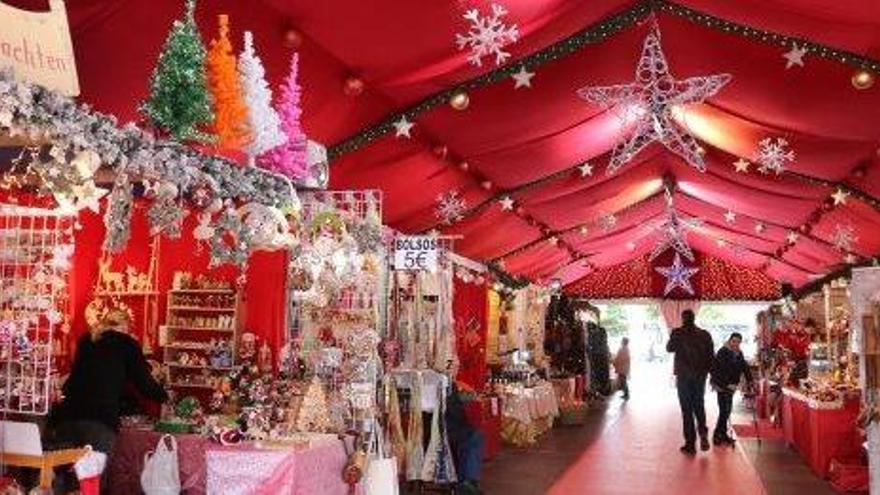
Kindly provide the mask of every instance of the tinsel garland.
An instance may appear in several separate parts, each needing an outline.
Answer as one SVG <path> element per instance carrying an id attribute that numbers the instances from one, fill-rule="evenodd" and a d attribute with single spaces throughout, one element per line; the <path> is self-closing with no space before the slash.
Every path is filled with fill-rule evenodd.
<path id="1" fill-rule="evenodd" d="M 575 34 L 522 59 L 510 63 L 456 86 L 432 95 L 404 110 L 389 116 L 378 123 L 361 131 L 330 148 L 328 154 L 331 160 L 359 149 L 394 129 L 393 123 L 403 118 L 413 122 L 421 114 L 437 106 L 447 104 L 450 98 L 456 94 L 490 85 L 507 79 L 522 68 L 532 69 L 568 56 L 585 46 L 600 42 L 635 24 L 650 15 L 660 12 L 676 16 L 698 25 L 762 42 L 789 48 L 795 44 L 810 54 L 851 66 L 855 68 L 880 73 L 880 62 L 860 55 L 799 38 L 787 36 L 746 26 L 696 11 L 667 0 L 643 0 L 625 11 L 609 16 Z"/>

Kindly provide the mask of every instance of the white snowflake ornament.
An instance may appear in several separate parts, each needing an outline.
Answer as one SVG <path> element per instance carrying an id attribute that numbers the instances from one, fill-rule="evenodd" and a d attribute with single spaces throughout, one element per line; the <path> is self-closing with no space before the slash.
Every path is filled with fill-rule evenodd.
<path id="1" fill-rule="evenodd" d="M 510 53 L 503 50 L 505 46 L 518 40 L 519 34 L 517 24 L 507 25 L 500 19 L 508 13 L 504 7 L 498 4 L 491 4 L 491 14 L 483 17 L 478 9 L 468 10 L 463 16 L 470 24 L 470 29 L 466 34 L 456 33 L 456 43 L 460 51 L 469 48 L 471 52 L 467 59 L 475 66 L 482 66 L 482 57 L 494 55 L 496 65 L 503 65 L 510 56 Z"/>
<path id="2" fill-rule="evenodd" d="M 450 191 L 439 195 L 437 199 L 437 205 L 435 209 L 435 214 L 436 218 L 445 224 L 450 225 L 458 221 L 462 220 L 467 209 L 467 201 L 458 196 L 458 192 L 454 191 Z"/>
<path id="3" fill-rule="evenodd" d="M 617 219 L 614 213 L 603 214 L 599 221 L 602 228 L 605 232 L 609 232 L 615 227 L 617 223 Z"/>
<path id="4" fill-rule="evenodd" d="M 789 143 L 786 139 L 778 137 L 776 138 L 768 138 L 762 139 L 759 143 L 757 152 L 755 156 L 754 161 L 760 165 L 758 169 L 761 173 L 766 175 L 773 171 L 777 176 L 786 170 L 786 165 L 795 161 L 795 152 L 788 147 Z"/>
<path id="5" fill-rule="evenodd" d="M 856 235 L 854 227 L 851 225 L 836 224 L 834 228 L 835 229 L 832 235 L 832 242 L 838 251 L 848 253 L 853 251 L 853 246 L 858 240 L 858 236 Z"/>

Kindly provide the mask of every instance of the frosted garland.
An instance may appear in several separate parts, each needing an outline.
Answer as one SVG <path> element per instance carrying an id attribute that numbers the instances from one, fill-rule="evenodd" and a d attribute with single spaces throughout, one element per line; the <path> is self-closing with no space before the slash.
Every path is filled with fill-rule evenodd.
<path id="1" fill-rule="evenodd" d="M 93 161 L 81 153 L 93 154 L 102 165 L 112 169 L 119 176 L 137 177 L 141 180 L 174 184 L 180 197 L 186 197 L 207 186 L 215 197 L 246 202 L 252 201 L 271 206 L 290 207 L 298 204 L 296 193 L 288 179 L 250 167 L 242 167 L 222 158 L 206 156 L 179 143 L 154 138 L 131 123 L 119 127 L 114 117 L 95 112 L 85 105 L 80 105 L 70 98 L 42 87 L 15 80 L 10 71 L 0 71 L 0 131 L 9 133 L 11 137 L 22 136 L 34 141 L 48 140 L 52 142 L 51 152 L 55 165 L 41 159 L 32 160 L 31 167 L 37 171 L 45 171 L 41 176 L 54 177 L 50 191 L 58 198 L 76 198 L 75 190 L 89 185 L 91 180 L 81 167 Z M 130 209 L 121 206 L 132 201 L 130 187 L 125 181 L 120 191 L 110 197 L 117 207 L 109 208 L 104 223 L 108 226 L 108 248 L 123 249 L 127 237 Z"/>
<path id="2" fill-rule="evenodd" d="M 673 117 L 674 109 L 689 104 L 700 103 L 716 93 L 731 80 L 732 76 L 725 74 L 695 77 L 679 80 L 673 78 L 661 46 L 659 29 L 654 28 L 645 39 L 641 56 L 636 71 L 636 81 L 630 84 L 607 86 L 590 86 L 582 88 L 577 92 L 580 97 L 604 109 L 612 109 L 618 113 L 623 124 L 632 123 L 635 127 L 628 137 L 615 145 L 607 171 L 609 175 L 616 173 L 619 168 L 630 161 L 642 150 L 652 142 L 658 142 L 699 170 L 704 172 L 706 168 L 699 144 L 691 134 L 676 123 Z"/>

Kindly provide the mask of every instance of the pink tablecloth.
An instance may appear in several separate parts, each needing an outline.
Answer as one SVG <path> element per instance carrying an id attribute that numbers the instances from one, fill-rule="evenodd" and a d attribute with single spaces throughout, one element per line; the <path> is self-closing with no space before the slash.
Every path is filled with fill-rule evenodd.
<path id="1" fill-rule="evenodd" d="M 197 435 L 175 435 L 178 447 L 180 477 L 184 495 L 295 495 L 347 495 L 348 487 L 342 480 L 341 475 L 347 456 L 341 442 L 334 442 L 306 449 L 263 450 L 248 446 L 223 447 Z M 140 474 L 142 470 L 144 454 L 154 448 L 162 434 L 150 431 L 123 429 L 120 433 L 109 467 L 109 486 L 111 495 L 134 495 L 140 493 Z"/>
<path id="2" fill-rule="evenodd" d="M 342 480 L 342 472 L 347 460 L 347 456 L 341 442 L 333 442 L 300 450 L 263 450 L 246 447 L 227 448 L 219 447 L 209 449 L 206 454 L 207 464 L 207 488 L 210 495 L 347 495 L 349 488 Z"/>
<path id="3" fill-rule="evenodd" d="M 111 495 L 132 495 L 141 493 L 140 484 L 140 475 L 143 468 L 144 454 L 154 449 L 162 434 L 151 431 L 122 429 L 117 440 L 114 452 L 110 459 L 108 479 Z M 205 452 L 212 442 L 199 435 L 175 435 L 179 451 L 179 465 L 180 477 L 184 495 L 206 495 L 206 475 Z"/>

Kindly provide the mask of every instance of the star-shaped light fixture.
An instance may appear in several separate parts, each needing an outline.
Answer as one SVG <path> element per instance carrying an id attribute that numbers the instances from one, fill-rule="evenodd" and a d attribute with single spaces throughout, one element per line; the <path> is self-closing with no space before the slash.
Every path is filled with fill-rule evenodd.
<path id="1" fill-rule="evenodd" d="M 401 137 L 412 138 L 410 133 L 412 128 L 415 124 L 407 120 L 406 115 L 401 116 L 399 120 L 393 123 L 393 127 L 395 128 L 395 137 L 399 138 Z"/>
<path id="2" fill-rule="evenodd" d="M 796 65 L 801 67 L 805 66 L 804 65 L 803 57 L 807 54 L 807 49 L 800 47 L 796 44 L 792 44 L 792 48 L 781 56 L 786 60 L 786 64 L 785 68 L 789 69 Z"/>
<path id="3" fill-rule="evenodd" d="M 531 79 L 535 76 L 535 72 L 529 72 L 525 66 L 521 66 L 518 72 L 512 74 L 511 77 L 514 81 L 515 84 L 514 89 L 527 88 L 531 88 Z"/>
<path id="4" fill-rule="evenodd" d="M 609 175 L 616 173 L 619 168 L 631 160 L 650 143 L 657 141 L 699 170 L 704 171 L 706 167 L 697 141 L 689 132 L 674 121 L 673 110 L 689 104 L 700 103 L 716 93 L 732 79 L 729 74 L 693 77 L 681 80 L 673 79 L 661 45 L 659 31 L 655 27 L 646 37 L 636 72 L 636 80 L 629 84 L 580 88 L 577 93 L 580 97 L 604 109 L 617 108 L 622 114 L 622 120 L 633 119 L 635 128 L 630 135 L 615 145 L 607 171 Z"/>
<path id="5" fill-rule="evenodd" d="M 664 291 L 664 297 L 676 288 L 681 288 L 689 294 L 694 296 L 694 291 L 691 283 L 690 278 L 699 271 L 699 268 L 690 268 L 683 265 L 680 255 L 676 252 L 672 266 L 666 267 L 656 267 L 655 270 L 667 278 L 666 285 Z"/>
<path id="6" fill-rule="evenodd" d="M 593 170 L 593 165 L 588 162 L 586 162 L 581 165 L 578 168 L 579 171 L 582 178 L 583 177 L 592 176 Z"/>
<path id="7" fill-rule="evenodd" d="M 749 161 L 743 158 L 739 158 L 733 165 L 737 173 L 747 173 L 750 163 Z"/>
<path id="8" fill-rule="evenodd" d="M 831 196 L 833 199 L 835 206 L 840 205 L 844 205 L 848 196 L 850 195 L 848 192 L 841 188 L 838 188 Z"/>

